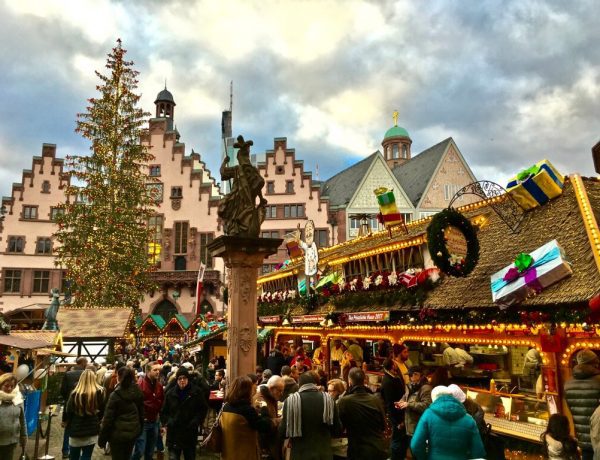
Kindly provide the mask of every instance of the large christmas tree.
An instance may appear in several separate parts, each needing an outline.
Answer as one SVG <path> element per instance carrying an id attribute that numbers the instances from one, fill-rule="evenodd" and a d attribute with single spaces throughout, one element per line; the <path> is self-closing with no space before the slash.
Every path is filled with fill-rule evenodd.
<path id="1" fill-rule="evenodd" d="M 137 106 L 141 96 L 135 94 L 138 72 L 133 69 L 133 63 L 124 59 L 126 52 L 119 39 L 117 45 L 108 56 L 106 67 L 111 74 L 105 75 L 95 71 L 101 83 L 96 87 L 100 94 L 98 98 L 90 98 L 86 113 L 78 114 L 76 131 L 91 142 L 91 155 L 66 157 L 72 176 L 71 184 L 66 190 L 67 202 L 60 207 L 65 211 L 57 217 L 58 229 L 54 236 L 61 245 L 57 250 L 57 265 L 66 268 L 75 307 L 138 307 L 143 294 L 154 287 L 149 277 L 152 266 L 148 258 L 148 243 L 150 239 L 150 230 L 147 224 L 148 218 L 153 214 L 152 199 L 148 194 L 146 185 L 149 181 L 146 164 L 154 158 L 140 142 L 143 124 L 148 114 Z"/>

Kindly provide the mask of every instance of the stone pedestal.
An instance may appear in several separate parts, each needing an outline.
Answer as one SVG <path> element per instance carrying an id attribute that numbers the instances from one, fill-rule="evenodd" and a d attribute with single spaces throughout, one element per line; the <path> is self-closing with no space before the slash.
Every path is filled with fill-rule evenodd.
<path id="1" fill-rule="evenodd" d="M 230 277 L 228 285 L 228 308 L 227 353 L 227 375 L 230 382 L 238 376 L 256 372 L 257 337 L 257 281 L 259 270 L 262 266 L 264 259 L 270 255 L 276 253 L 278 248 L 282 244 L 282 239 L 249 238 L 230 236 L 221 236 L 208 245 L 213 257 L 223 257 L 226 268 L 230 269 Z"/>

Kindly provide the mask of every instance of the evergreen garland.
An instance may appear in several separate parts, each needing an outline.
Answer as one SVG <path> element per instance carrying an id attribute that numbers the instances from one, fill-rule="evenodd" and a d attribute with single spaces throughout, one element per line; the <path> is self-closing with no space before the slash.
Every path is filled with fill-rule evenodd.
<path id="1" fill-rule="evenodd" d="M 447 208 L 433 216 L 430 224 L 427 229 L 428 246 L 431 257 L 436 266 L 443 272 L 449 275 L 457 277 L 462 277 L 466 276 L 473 270 L 477 263 L 479 258 L 479 244 L 475 229 L 467 218 L 453 208 Z M 467 243 L 467 253 L 464 260 L 456 263 L 451 262 L 451 255 L 447 249 L 444 231 L 449 226 L 453 226 L 460 230 L 463 234 Z"/>

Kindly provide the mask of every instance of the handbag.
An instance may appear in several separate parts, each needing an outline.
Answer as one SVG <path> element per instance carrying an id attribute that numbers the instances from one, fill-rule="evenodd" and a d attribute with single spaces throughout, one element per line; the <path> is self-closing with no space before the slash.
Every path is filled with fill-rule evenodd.
<path id="1" fill-rule="evenodd" d="M 207 437 L 202 441 L 201 447 L 212 452 L 217 453 L 221 453 L 223 446 L 223 435 L 221 421 L 221 416 L 223 411 L 224 405 L 223 405 L 220 410 L 210 431 Z"/>

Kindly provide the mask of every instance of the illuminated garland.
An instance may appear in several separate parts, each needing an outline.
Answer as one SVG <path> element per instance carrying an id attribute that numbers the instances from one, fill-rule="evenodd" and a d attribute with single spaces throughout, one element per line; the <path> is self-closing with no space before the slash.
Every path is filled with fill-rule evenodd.
<path id="1" fill-rule="evenodd" d="M 479 243 L 474 228 L 468 219 L 459 212 L 451 208 L 447 208 L 433 216 L 430 224 L 427 229 L 428 246 L 431 257 L 435 265 L 443 272 L 449 275 L 457 277 L 462 277 L 466 276 L 473 270 L 477 263 L 479 258 Z M 467 243 L 467 253 L 464 259 L 459 259 L 454 255 L 449 253 L 446 243 L 446 239 L 444 233 L 449 226 L 455 227 L 463 233 Z"/>

